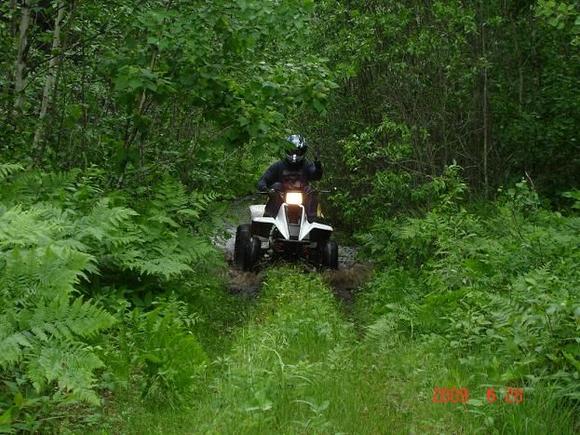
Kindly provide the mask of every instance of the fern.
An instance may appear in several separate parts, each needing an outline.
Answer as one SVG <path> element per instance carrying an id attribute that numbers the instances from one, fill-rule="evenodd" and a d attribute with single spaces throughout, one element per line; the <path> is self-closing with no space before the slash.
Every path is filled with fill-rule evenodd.
<path id="1" fill-rule="evenodd" d="M 93 178 L 81 177 L 78 171 L 55 174 L 28 172 L 17 174 L 18 168 L 2 166 L 2 175 L 15 175 L 0 187 L 3 202 L 0 206 L 0 353 L 0 369 L 7 379 L 19 377 L 19 385 L 28 385 L 55 403 L 81 401 L 97 405 L 95 370 L 104 365 L 89 343 L 115 323 L 115 318 L 93 301 L 79 296 L 79 289 L 96 275 L 113 269 L 138 276 L 167 281 L 189 274 L 197 268 L 213 264 L 211 260 L 217 258 L 216 252 L 207 239 L 193 234 L 192 226 L 216 197 L 212 194 L 188 194 L 180 183 L 166 177 L 145 203 L 134 205 L 138 211 L 123 205 L 128 201 L 121 195 L 103 196 L 102 189 L 94 184 Z M 150 396 L 173 395 L 172 388 L 184 392 L 192 387 L 192 377 L 203 364 L 205 357 L 203 351 L 188 329 L 192 320 L 175 301 L 163 308 L 143 317 L 135 326 L 140 331 L 134 338 L 145 351 L 138 357 L 143 369 L 149 373 L 145 394 Z M 178 360 L 174 357 L 178 352 L 186 356 Z"/>
<path id="2" fill-rule="evenodd" d="M 148 259 L 134 256 L 133 258 L 119 257 L 125 267 L 129 269 L 145 275 L 158 276 L 168 279 L 183 274 L 181 273 L 192 271 L 191 267 L 184 262 L 188 259 L 176 257 L 174 253 L 171 257 L 161 257 Z"/>
<path id="3" fill-rule="evenodd" d="M 7 367 L 19 361 L 23 355 L 23 348 L 31 348 L 33 345 L 26 335 L 19 331 L 15 331 L 14 325 L 13 325 L 6 319 L 7 315 L 0 319 L 0 367 Z"/>
<path id="4" fill-rule="evenodd" d="M 89 214 L 78 219 L 75 223 L 73 231 L 78 239 L 83 240 L 92 239 L 98 242 L 113 244 L 128 244 L 136 239 L 133 237 L 121 237 L 125 230 L 130 223 L 132 218 L 138 215 L 134 210 L 122 207 L 110 207 L 110 201 L 106 198 L 101 200 L 91 209 Z"/>
<path id="5" fill-rule="evenodd" d="M 41 348 L 35 358 L 28 364 L 26 373 L 36 390 L 40 391 L 49 384 L 56 381 L 60 395 L 70 392 L 70 399 L 83 401 L 98 405 L 100 401 L 93 389 L 95 382 L 94 371 L 104 365 L 91 349 L 81 344 L 65 345 L 61 342 L 49 343 Z"/>
<path id="6" fill-rule="evenodd" d="M 169 212 L 173 212 L 186 207 L 189 201 L 189 199 L 186 193 L 183 185 L 173 178 L 166 176 L 159 185 L 158 185 L 151 202 L 155 209 L 160 210 L 165 210 Z"/>
<path id="7" fill-rule="evenodd" d="M 78 298 L 71 303 L 65 299 L 56 298 L 45 305 L 38 305 L 32 310 L 20 310 L 20 317 L 27 322 L 20 322 L 20 327 L 28 327 L 37 340 L 46 341 L 51 337 L 64 340 L 71 340 L 77 337 L 88 338 L 94 337 L 96 333 L 111 326 L 114 320 L 111 315 L 90 303 Z"/>
<path id="8" fill-rule="evenodd" d="M 95 258 L 87 252 L 81 252 L 87 245 L 71 237 L 71 231 L 75 226 L 73 213 L 67 213 L 51 207 L 36 206 L 27 210 L 19 206 L 4 211 L 0 216 L 0 297 L 3 301 L 0 311 L 0 368 L 7 370 L 18 367 L 26 373 L 27 378 L 38 391 L 46 390 L 49 385 L 56 384 L 56 394 L 71 399 L 97 403 L 97 396 L 92 390 L 94 383 L 94 370 L 102 365 L 98 358 L 85 344 L 85 340 L 110 327 L 115 321 L 111 315 L 91 302 L 72 297 L 80 280 L 87 278 L 87 272 L 95 272 Z"/>
<path id="9" fill-rule="evenodd" d="M 44 245 L 53 241 L 56 233 L 63 229 L 55 221 L 41 219 L 43 214 L 43 208 L 35 208 L 28 210 L 23 210 L 21 207 L 17 206 L 0 214 L 0 249 L 12 248 L 18 246 L 23 247 L 37 245 Z"/>
<path id="10" fill-rule="evenodd" d="M 0 181 L 2 181 L 12 175 L 24 169 L 22 165 L 18 164 L 2 163 L 0 163 Z"/>

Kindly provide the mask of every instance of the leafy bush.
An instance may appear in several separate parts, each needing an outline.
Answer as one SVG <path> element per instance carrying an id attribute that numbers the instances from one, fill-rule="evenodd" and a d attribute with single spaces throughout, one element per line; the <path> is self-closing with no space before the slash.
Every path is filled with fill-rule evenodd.
<path id="1" fill-rule="evenodd" d="M 580 257 L 577 247 L 580 243 L 580 218 L 573 216 L 568 217 L 542 209 L 537 195 L 524 181 L 504 192 L 496 204 L 488 208 L 483 217 L 453 205 L 453 201 L 445 201 L 421 218 L 379 222 L 363 238 L 367 252 L 378 264 L 389 269 L 379 273 L 363 293 L 359 305 L 359 312 L 365 312 L 369 323 L 381 319 L 394 319 L 397 329 L 431 340 L 434 334 L 445 339 L 446 346 L 459 360 L 463 370 L 472 375 L 474 383 L 496 382 L 505 385 L 519 384 L 531 387 L 540 383 L 553 385 L 555 397 L 575 399 L 580 398 L 578 375 L 580 351 L 578 338 L 578 324 L 580 313 L 580 274 L 577 267 Z"/>

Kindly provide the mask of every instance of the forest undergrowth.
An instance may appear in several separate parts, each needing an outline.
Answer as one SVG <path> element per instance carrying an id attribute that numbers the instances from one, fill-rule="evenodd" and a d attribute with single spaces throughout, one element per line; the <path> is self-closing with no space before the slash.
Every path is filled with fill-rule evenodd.
<path id="1" fill-rule="evenodd" d="M 2 212 L 0 221 L 2 298 L 12 302 L 1 307 L 2 385 L 0 390 L 2 431 L 80 431 L 135 433 L 321 433 L 478 432 L 574 433 L 577 429 L 578 374 L 577 357 L 579 218 L 543 210 L 536 195 L 524 181 L 503 193 L 494 206 L 473 213 L 461 205 L 465 186 L 458 179 L 448 180 L 439 202 L 425 217 L 380 222 L 358 237 L 364 253 L 374 264 L 374 272 L 349 304 L 334 296 L 324 276 L 286 265 L 267 269 L 257 297 L 229 293 L 225 265 L 195 220 L 207 210 L 209 198 L 186 191 L 168 177 L 128 207 L 129 202 L 120 192 L 108 193 L 99 188 L 99 170 L 88 176 L 75 173 L 49 174 L 24 172 L 16 165 L 3 165 Z M 467 388 L 470 396 L 465 403 L 433 403 L 435 387 Z M 525 389 L 524 403 L 504 403 L 509 387 Z M 497 394 L 497 403 L 489 403 L 489 388 Z"/>

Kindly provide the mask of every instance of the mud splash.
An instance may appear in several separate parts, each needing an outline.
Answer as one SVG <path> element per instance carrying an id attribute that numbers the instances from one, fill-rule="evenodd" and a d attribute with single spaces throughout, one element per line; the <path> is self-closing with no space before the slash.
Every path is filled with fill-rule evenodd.
<path id="1" fill-rule="evenodd" d="M 342 267 L 334 271 L 323 271 L 323 278 L 328 285 L 332 288 L 335 295 L 338 298 L 343 302 L 349 305 L 353 303 L 357 290 L 363 286 L 369 279 L 372 273 L 372 267 L 370 264 L 360 263 L 353 263 L 348 266 Z"/>
<path id="2" fill-rule="evenodd" d="M 255 297 L 258 295 L 264 275 L 263 273 L 245 272 L 236 269 L 231 265 L 228 274 L 228 288 L 230 293 L 242 296 Z"/>
<path id="3" fill-rule="evenodd" d="M 372 268 L 370 264 L 355 263 L 348 267 L 340 268 L 337 270 L 329 270 L 321 271 L 312 266 L 302 264 L 305 273 L 321 273 L 324 281 L 332 290 L 335 296 L 345 304 L 350 305 L 354 302 L 357 291 L 368 281 L 372 273 Z M 231 263 L 228 272 L 228 289 L 233 294 L 246 297 L 255 297 L 259 294 L 261 285 L 264 279 L 264 272 L 268 265 L 264 265 L 259 272 L 246 272 L 236 269 Z"/>

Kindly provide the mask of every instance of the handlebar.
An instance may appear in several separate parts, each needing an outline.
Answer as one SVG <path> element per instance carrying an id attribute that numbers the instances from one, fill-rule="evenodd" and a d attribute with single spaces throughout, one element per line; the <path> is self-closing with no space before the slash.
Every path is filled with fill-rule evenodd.
<path id="1" fill-rule="evenodd" d="M 331 190 L 323 190 L 313 189 L 311 193 L 329 194 L 338 189 L 335 188 Z M 265 195 L 269 195 L 271 191 L 257 191 L 256 194 Z M 283 194 L 290 191 L 294 190 L 282 191 L 277 190 L 275 191 L 279 194 Z M 299 192 L 306 193 L 302 191 L 297 189 L 296 191 L 301 191 Z"/>
<path id="2" fill-rule="evenodd" d="M 332 193 L 338 189 L 335 187 L 330 190 L 327 190 L 313 189 L 313 192 L 318 193 L 322 193 L 327 194 Z M 268 190 L 266 191 L 257 191 L 256 194 L 268 195 L 271 192 Z M 299 191 L 305 193 L 301 190 L 299 189 L 293 190 L 292 189 L 285 191 L 281 191 L 277 190 L 278 193 L 285 193 L 289 191 Z"/>

